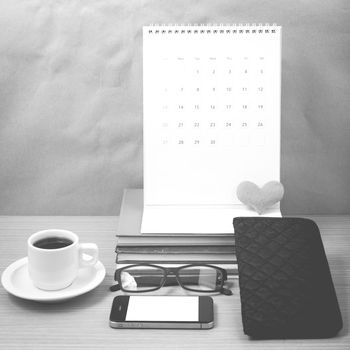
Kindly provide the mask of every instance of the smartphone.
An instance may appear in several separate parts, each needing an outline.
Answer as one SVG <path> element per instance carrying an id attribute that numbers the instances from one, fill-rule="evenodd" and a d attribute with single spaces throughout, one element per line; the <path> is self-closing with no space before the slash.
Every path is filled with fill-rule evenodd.
<path id="1" fill-rule="evenodd" d="M 165 328 L 188 329 L 209 329 L 214 326 L 213 307 L 213 299 L 208 296 L 128 296 L 122 295 L 114 298 L 110 315 L 110 326 L 113 328 Z"/>

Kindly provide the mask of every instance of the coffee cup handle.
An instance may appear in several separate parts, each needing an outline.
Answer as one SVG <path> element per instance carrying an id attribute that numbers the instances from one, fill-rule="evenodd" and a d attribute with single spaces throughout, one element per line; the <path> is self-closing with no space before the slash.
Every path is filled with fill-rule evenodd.
<path id="1" fill-rule="evenodd" d="M 79 265 L 83 267 L 92 266 L 96 264 L 98 260 L 98 248 L 96 244 L 92 243 L 81 243 L 79 247 Z M 83 254 L 88 254 L 91 258 L 89 259 L 85 259 L 83 255 Z"/>

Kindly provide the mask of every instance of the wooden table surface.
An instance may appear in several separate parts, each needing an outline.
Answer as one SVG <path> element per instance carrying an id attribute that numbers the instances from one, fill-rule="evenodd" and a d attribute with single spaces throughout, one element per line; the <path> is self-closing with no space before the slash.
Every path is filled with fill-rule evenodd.
<path id="1" fill-rule="evenodd" d="M 117 293 L 111 293 L 108 288 L 112 284 L 115 258 L 114 249 L 116 241 L 115 235 L 118 217 L 25 217 L 7 216 L 0 218 L 0 272 L 17 259 L 26 256 L 26 240 L 29 235 L 39 230 L 50 228 L 59 228 L 71 230 L 78 234 L 82 242 L 96 242 L 100 250 L 100 259 L 107 269 L 107 275 L 102 284 L 94 290 L 84 295 L 60 304 L 43 304 L 19 299 L 10 295 L 0 286 L 0 349 L 152 349 L 283 349 L 350 349 L 349 319 L 350 309 L 350 216 L 336 216 L 312 217 L 319 225 L 343 316 L 344 328 L 336 338 L 320 340 L 281 340 L 253 341 L 243 334 L 241 321 L 239 291 L 237 281 L 233 281 L 233 296 L 213 295 L 215 306 L 215 327 L 210 330 L 167 330 L 113 329 L 109 327 L 108 321 L 111 304 Z"/>

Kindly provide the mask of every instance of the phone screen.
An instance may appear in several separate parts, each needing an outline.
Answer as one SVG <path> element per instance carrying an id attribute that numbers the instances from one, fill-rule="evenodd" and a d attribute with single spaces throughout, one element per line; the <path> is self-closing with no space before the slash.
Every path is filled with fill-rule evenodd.
<path id="1" fill-rule="evenodd" d="M 183 297 L 179 296 L 130 296 L 125 321 L 160 321 L 195 322 L 199 322 L 199 301 L 198 296 Z"/>

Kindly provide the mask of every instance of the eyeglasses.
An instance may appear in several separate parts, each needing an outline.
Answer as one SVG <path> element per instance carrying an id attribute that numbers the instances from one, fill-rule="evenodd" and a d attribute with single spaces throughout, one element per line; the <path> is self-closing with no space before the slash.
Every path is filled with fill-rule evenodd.
<path id="1" fill-rule="evenodd" d="M 223 287 L 224 283 L 227 279 L 227 274 L 226 270 L 215 266 L 203 264 L 194 264 L 173 268 L 165 268 L 161 266 L 149 264 L 137 264 L 116 269 L 114 279 L 119 283 L 109 288 L 113 291 L 121 290 L 125 292 L 137 293 L 154 291 L 166 286 L 179 285 L 184 289 L 189 291 L 209 293 L 215 292 L 219 292 L 226 295 L 231 295 L 232 291 Z"/>

